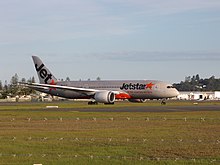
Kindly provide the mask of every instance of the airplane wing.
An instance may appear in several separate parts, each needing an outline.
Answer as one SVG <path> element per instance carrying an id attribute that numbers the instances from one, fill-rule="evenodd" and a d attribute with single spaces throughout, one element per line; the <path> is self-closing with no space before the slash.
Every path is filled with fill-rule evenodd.
<path id="1" fill-rule="evenodd" d="M 69 86 L 55 85 L 48 84 L 32 83 L 21 83 L 30 88 L 41 91 L 50 91 L 54 89 L 57 89 L 77 92 L 87 96 L 94 99 L 98 102 L 103 103 L 114 103 L 115 99 L 129 99 L 131 98 L 130 95 L 122 91 L 114 91 L 102 90 L 92 89 L 73 87 Z"/>
<path id="2" fill-rule="evenodd" d="M 69 86 L 55 85 L 46 84 L 34 83 L 20 83 L 23 84 L 28 87 L 32 88 L 45 89 L 43 90 L 57 89 L 68 90 L 86 94 L 89 95 L 93 95 L 97 92 L 105 91 L 105 90 L 89 89 L 85 88 L 73 87 Z M 116 91 L 110 91 L 113 92 L 116 96 L 116 94 L 120 94 L 122 92 Z"/>

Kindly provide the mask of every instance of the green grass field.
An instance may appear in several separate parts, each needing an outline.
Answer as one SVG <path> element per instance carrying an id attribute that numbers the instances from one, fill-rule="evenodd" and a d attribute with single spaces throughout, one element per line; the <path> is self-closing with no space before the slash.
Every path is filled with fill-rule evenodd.
<path id="1" fill-rule="evenodd" d="M 220 111 L 184 112 L 143 113 L 103 112 L 77 112 L 78 108 L 101 108 L 105 105 L 89 106 L 84 103 L 64 103 L 45 103 L 0 105 L 0 164 L 22 164 L 27 165 L 40 163 L 44 165 L 53 164 L 53 165 L 68 164 L 167 164 L 220 164 Z M 122 102 L 115 105 L 107 105 L 107 108 L 135 106 L 160 106 L 158 102 L 139 104 L 126 103 Z M 40 111 L 36 109 L 43 109 L 47 105 L 58 105 L 62 108 L 73 108 L 73 111 L 48 111 L 46 110 Z M 169 102 L 171 106 L 191 105 L 193 102 Z M 200 104 L 206 105 L 219 104 L 219 102 L 205 102 Z"/>

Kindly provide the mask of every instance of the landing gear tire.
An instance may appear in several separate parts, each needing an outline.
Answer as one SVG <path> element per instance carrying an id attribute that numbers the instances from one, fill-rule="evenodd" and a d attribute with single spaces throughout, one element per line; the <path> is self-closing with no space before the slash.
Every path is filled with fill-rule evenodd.
<path id="1" fill-rule="evenodd" d="M 114 105 L 114 101 L 113 103 L 103 103 L 106 105 Z"/>
<path id="2" fill-rule="evenodd" d="M 166 100 L 162 100 L 161 105 L 166 105 Z"/>
<path id="3" fill-rule="evenodd" d="M 98 105 L 98 102 L 94 101 L 90 101 L 89 100 L 88 105 Z"/>

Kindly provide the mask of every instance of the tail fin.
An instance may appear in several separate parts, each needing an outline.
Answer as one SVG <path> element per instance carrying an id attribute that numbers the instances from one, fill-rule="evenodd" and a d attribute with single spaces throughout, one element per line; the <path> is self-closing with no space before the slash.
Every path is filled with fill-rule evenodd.
<path id="1" fill-rule="evenodd" d="M 32 56 L 34 64 L 35 64 L 35 68 L 37 72 L 40 82 L 40 83 L 45 84 L 51 84 L 53 85 L 57 83 L 57 80 L 50 71 L 43 63 L 40 58 L 36 56 Z"/>

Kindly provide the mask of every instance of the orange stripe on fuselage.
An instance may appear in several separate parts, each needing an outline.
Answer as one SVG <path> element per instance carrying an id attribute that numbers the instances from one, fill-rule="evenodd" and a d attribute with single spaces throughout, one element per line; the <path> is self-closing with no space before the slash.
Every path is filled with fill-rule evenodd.
<path id="1" fill-rule="evenodd" d="M 132 97 L 128 94 L 124 93 L 119 93 L 121 94 L 116 94 L 115 97 L 117 99 L 130 99 Z"/>

